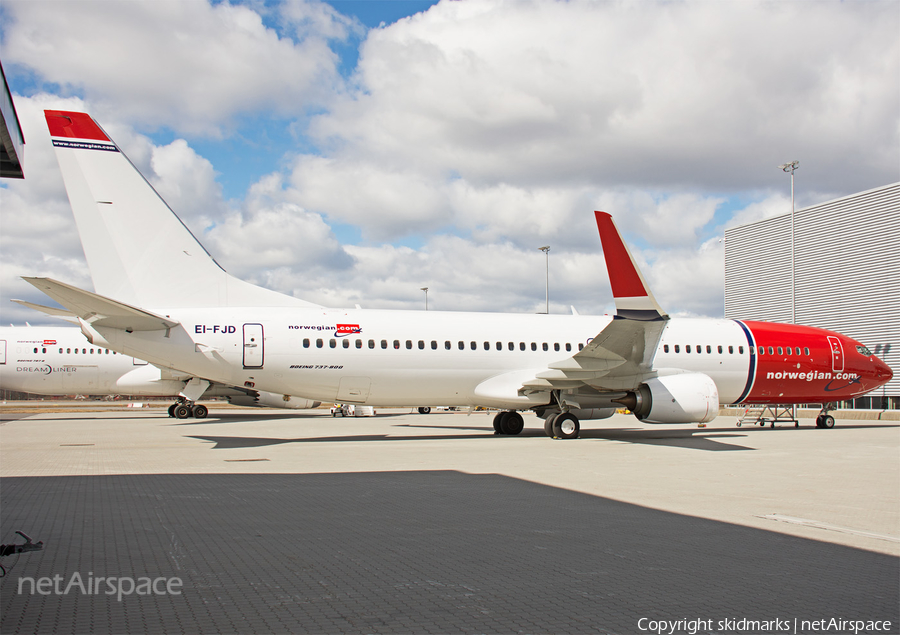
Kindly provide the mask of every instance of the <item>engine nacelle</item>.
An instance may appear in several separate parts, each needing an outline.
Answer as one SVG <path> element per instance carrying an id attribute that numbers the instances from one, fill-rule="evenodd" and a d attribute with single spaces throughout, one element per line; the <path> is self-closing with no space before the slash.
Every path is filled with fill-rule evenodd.
<path id="1" fill-rule="evenodd" d="M 570 409 L 568 412 L 576 417 L 580 420 L 592 420 L 605 419 L 613 416 L 616 412 L 616 408 L 583 408 L 579 409 Z"/>
<path id="2" fill-rule="evenodd" d="M 641 385 L 638 389 L 621 400 L 616 400 L 631 410 L 639 420 L 649 423 L 705 423 L 714 419 L 719 413 L 718 391 L 714 381 L 707 375 L 700 373 L 683 373 L 654 378 Z"/>
<path id="3" fill-rule="evenodd" d="M 283 395 L 261 391 L 257 391 L 257 396 L 247 395 L 232 396 L 228 397 L 229 403 L 240 406 L 294 409 L 311 409 L 319 406 L 321 402 L 302 399 L 288 395 Z"/>

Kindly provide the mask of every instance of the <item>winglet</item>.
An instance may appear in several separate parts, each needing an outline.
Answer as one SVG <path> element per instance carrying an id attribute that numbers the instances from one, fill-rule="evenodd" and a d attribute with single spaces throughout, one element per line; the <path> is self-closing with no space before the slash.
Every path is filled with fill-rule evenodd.
<path id="1" fill-rule="evenodd" d="M 610 214 L 595 210 L 596 219 L 613 294 L 617 310 L 617 318 L 645 321 L 668 319 L 668 315 L 662 309 L 656 301 L 621 236 Z"/>

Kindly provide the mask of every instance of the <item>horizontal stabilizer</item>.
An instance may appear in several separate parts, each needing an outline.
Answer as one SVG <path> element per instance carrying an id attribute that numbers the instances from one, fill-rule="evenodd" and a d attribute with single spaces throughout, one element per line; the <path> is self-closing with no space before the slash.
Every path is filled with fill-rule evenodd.
<path id="1" fill-rule="evenodd" d="M 120 329 L 128 331 L 150 331 L 168 329 L 178 325 L 178 322 L 111 299 L 49 278 L 31 277 L 24 277 L 25 280 L 71 311 L 74 316 L 80 318 L 92 326 Z"/>

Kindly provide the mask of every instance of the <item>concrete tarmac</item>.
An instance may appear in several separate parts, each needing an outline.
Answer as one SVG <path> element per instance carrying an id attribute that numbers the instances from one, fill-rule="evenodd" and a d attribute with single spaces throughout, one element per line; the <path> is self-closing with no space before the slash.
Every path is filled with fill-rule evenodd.
<path id="1" fill-rule="evenodd" d="M 490 415 L 457 413 L 410 414 L 408 410 L 380 410 L 375 418 L 332 418 L 327 411 L 212 409 L 208 420 L 172 420 L 159 409 L 125 411 L 82 404 L 76 411 L 35 413 L 0 409 L 0 534 L 5 544 L 18 541 L 16 529 L 45 542 L 44 551 L 2 558 L 10 573 L 0 581 L 0 632 L 619 633 L 654 632 L 663 622 L 675 632 L 851 632 L 860 621 L 872 632 L 900 633 L 900 423 L 841 420 L 833 430 L 815 429 L 813 420 L 801 420 L 801 427 L 737 428 L 733 417 L 719 417 L 707 427 L 644 425 L 629 415 L 583 424 L 582 439 L 566 442 L 545 437 L 539 420 L 526 414 L 526 431 L 517 437 L 493 436 Z M 76 572 L 80 578 L 180 579 L 180 593 L 106 594 L 105 579 L 92 594 L 71 580 Z"/>

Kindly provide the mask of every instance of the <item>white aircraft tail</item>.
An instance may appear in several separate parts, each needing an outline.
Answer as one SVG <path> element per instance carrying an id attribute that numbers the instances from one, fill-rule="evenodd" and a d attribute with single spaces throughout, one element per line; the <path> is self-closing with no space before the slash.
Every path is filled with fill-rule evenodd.
<path id="1" fill-rule="evenodd" d="M 84 113 L 47 110 L 45 115 L 94 285 L 96 293 L 136 307 L 157 307 L 318 306 L 307 302 L 239 280 L 224 271 L 118 147 L 91 117 Z"/>

